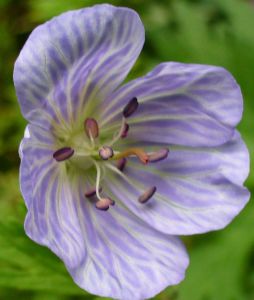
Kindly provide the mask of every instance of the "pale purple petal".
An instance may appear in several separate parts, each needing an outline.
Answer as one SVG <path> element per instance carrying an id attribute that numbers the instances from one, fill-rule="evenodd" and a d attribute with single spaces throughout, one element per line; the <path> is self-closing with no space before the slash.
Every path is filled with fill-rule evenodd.
<path id="1" fill-rule="evenodd" d="M 171 147 L 167 160 L 162 161 L 156 164 L 149 165 L 142 167 L 136 162 L 129 160 L 124 170 L 124 176 L 117 175 L 108 180 L 111 191 L 115 194 L 115 198 L 119 199 L 134 213 L 155 228 L 165 233 L 172 234 L 191 234 L 200 233 L 225 227 L 242 209 L 249 199 L 249 191 L 242 185 L 248 174 L 249 170 L 249 157 L 248 152 L 238 133 L 236 133 L 233 139 L 226 144 L 219 147 L 209 148 Z M 140 205 L 137 200 L 140 194 L 144 190 L 150 186 L 156 186 L 157 190 L 153 198 L 145 205 Z"/>
<path id="2" fill-rule="evenodd" d="M 68 268 L 75 281 L 79 286 L 92 293 L 117 299 L 146 299 L 154 296 L 169 285 L 173 285 L 178 283 L 183 279 L 185 270 L 188 264 L 188 258 L 183 246 L 179 240 L 175 237 L 169 236 L 158 232 L 140 220 L 134 215 L 127 211 L 119 202 L 107 211 L 100 211 L 95 208 L 93 203 L 83 199 L 82 194 L 82 189 L 83 183 L 80 179 L 80 195 L 76 195 L 73 200 L 77 205 L 77 209 L 79 212 L 80 226 L 82 227 L 86 247 L 89 254 L 87 258 L 83 260 L 79 267 L 74 269 Z"/>
<path id="3" fill-rule="evenodd" d="M 89 110 L 91 114 L 97 106 L 98 102 L 111 93 L 123 80 L 136 60 L 142 48 L 144 40 L 144 30 L 140 19 L 136 12 L 127 8 L 118 8 L 106 4 L 80 10 L 67 12 L 36 28 L 29 37 L 15 64 L 14 75 L 14 81 L 22 112 L 26 119 L 45 128 L 61 126 L 67 131 L 74 126 L 80 116 L 84 116 L 84 111 Z"/>
<path id="4" fill-rule="evenodd" d="M 28 124 L 26 128 L 23 140 L 21 142 L 19 149 L 19 153 L 21 161 L 20 170 L 20 183 L 21 191 L 24 197 L 25 202 L 28 207 L 30 206 L 33 200 L 32 187 L 35 179 L 35 182 L 45 170 L 50 167 L 53 160 L 53 153 L 57 147 L 55 141 L 55 139 L 51 132 L 43 129 L 37 126 L 32 125 Z"/>
<path id="5" fill-rule="evenodd" d="M 84 197 L 85 188 L 84 183 L 85 177 L 66 174 L 64 168 L 58 171 L 52 167 L 46 172 L 38 172 L 38 176 L 33 179 L 35 183 L 32 188 L 33 200 L 29 207 L 25 225 L 25 230 L 29 237 L 38 243 L 48 247 L 63 260 L 74 280 L 79 286 L 92 293 L 117 299 L 144 299 L 152 297 L 168 286 L 179 283 L 184 277 L 185 270 L 188 264 L 188 257 L 183 245 L 177 238 L 158 232 L 124 208 L 120 202 L 106 212 L 96 209 L 94 201 Z M 34 170 L 32 164 L 29 171 Z"/>
<path id="6" fill-rule="evenodd" d="M 69 265 L 74 267 L 77 266 L 86 254 L 86 249 L 82 240 L 82 236 L 74 204 L 71 200 L 72 192 L 69 185 L 72 184 L 72 179 L 66 174 L 66 164 L 57 162 L 53 157 L 53 153 L 56 146 L 52 140 L 51 133 L 33 125 L 28 125 L 22 142 L 19 150 L 21 159 L 20 176 L 20 182 L 21 190 L 27 206 L 28 212 L 25 223 L 25 228 L 27 235 L 38 243 L 47 246 Z"/>
<path id="7" fill-rule="evenodd" d="M 161 142 L 183 145 L 190 146 L 214 146 L 222 144 L 231 138 L 233 133 L 232 128 L 240 121 L 242 113 L 242 97 L 240 89 L 236 82 L 230 73 L 223 68 L 211 66 L 175 63 L 173 62 L 159 65 L 151 72 L 145 76 L 129 83 L 125 85 L 108 98 L 104 103 L 103 118 L 103 124 L 111 127 L 121 114 L 121 110 L 131 98 L 137 97 L 140 105 L 135 115 L 129 121 L 133 139 L 137 138 L 150 141 L 154 139 L 156 142 L 164 136 Z M 145 130 L 149 125 L 149 133 Z"/>
<path id="8" fill-rule="evenodd" d="M 172 100 L 166 108 L 155 101 L 149 104 L 144 108 L 140 107 L 142 113 L 137 113 L 137 118 L 133 117 L 130 121 L 130 128 L 128 135 L 128 140 L 136 140 L 148 142 L 156 142 L 162 144 L 172 144 L 190 146 L 215 146 L 220 145 L 228 141 L 232 137 L 234 132 L 233 128 L 224 125 L 212 117 L 191 107 L 187 107 L 177 100 Z"/>

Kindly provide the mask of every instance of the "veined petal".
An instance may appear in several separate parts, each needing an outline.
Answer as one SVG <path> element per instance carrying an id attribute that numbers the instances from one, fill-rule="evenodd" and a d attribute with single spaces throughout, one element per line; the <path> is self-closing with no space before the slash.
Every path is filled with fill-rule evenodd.
<path id="1" fill-rule="evenodd" d="M 97 5 L 93 7 L 65 13 L 38 27 L 33 31 L 22 50 L 15 64 L 14 75 L 14 81 L 22 112 L 26 119 L 34 124 L 38 124 L 42 127 L 47 128 L 61 125 L 67 131 L 81 115 L 84 119 L 84 111 L 92 114 L 99 101 L 111 93 L 123 80 L 136 60 L 142 48 L 144 40 L 144 29 L 139 17 L 133 10 L 126 8 L 119 8 L 108 5 Z"/>
<path id="2" fill-rule="evenodd" d="M 44 170 L 48 169 L 52 163 L 53 159 L 52 155 L 54 151 L 55 147 L 55 139 L 51 132 L 43 129 L 37 126 L 32 125 L 28 124 L 25 130 L 23 141 L 22 139 L 19 149 L 19 155 L 21 160 L 20 171 L 20 185 L 22 194 L 23 194 L 26 205 L 29 207 L 31 203 L 33 198 L 32 189 L 33 183 L 31 178 L 38 179 Z"/>
<path id="3" fill-rule="evenodd" d="M 95 209 L 94 204 L 82 198 L 82 191 L 83 184 L 81 180 L 80 185 L 80 195 L 76 195 L 75 199 L 78 206 L 80 225 L 82 228 L 88 255 L 87 259 L 77 268 L 69 270 L 77 284 L 89 292 L 117 299 L 144 299 L 153 297 L 167 286 L 179 283 L 183 279 L 185 270 L 188 264 L 188 257 L 182 244 L 177 238 L 160 233 L 153 229 L 123 207 L 121 203 L 117 203 L 114 207 L 106 212 Z"/>
<path id="4" fill-rule="evenodd" d="M 188 265 L 188 257 L 184 247 L 178 238 L 161 233 L 149 226 L 127 210 L 119 203 L 106 212 L 97 210 L 93 201 L 84 197 L 85 186 L 83 178 L 76 176 L 70 177 L 62 171 L 58 174 L 50 171 L 40 175 L 40 183 L 33 188 L 33 200 L 29 208 L 25 226 L 26 232 L 30 238 L 39 243 L 48 247 L 63 260 L 74 280 L 79 286 L 92 293 L 117 299 L 144 299 L 152 297 L 168 286 L 179 283 L 184 277 L 185 270 Z"/>
<path id="5" fill-rule="evenodd" d="M 228 141 L 234 135 L 234 129 L 223 124 L 214 118 L 203 112 L 189 106 L 189 107 L 177 100 L 171 100 L 169 105 L 155 102 L 150 102 L 140 107 L 141 112 L 136 114 L 137 116 L 132 117 L 129 122 L 130 128 L 131 128 L 128 133 L 128 140 L 123 141 L 128 144 L 129 140 L 143 142 L 141 141 L 164 144 L 171 144 L 196 147 L 203 146 L 207 147 L 220 145 Z M 110 127 L 106 127 L 106 130 L 116 130 L 114 126 Z"/>
<path id="6" fill-rule="evenodd" d="M 232 136 L 232 128 L 240 121 L 242 113 L 242 97 L 240 89 L 236 82 L 230 73 L 223 68 L 203 65 L 184 64 L 171 62 L 162 64 L 158 66 L 151 72 L 145 76 L 129 83 L 122 87 L 106 100 L 104 104 L 104 116 L 103 114 L 104 125 L 112 124 L 119 117 L 122 107 L 133 97 L 137 97 L 140 104 L 135 116 L 129 120 L 130 126 L 133 122 L 133 136 L 139 135 L 141 139 L 144 132 L 142 128 L 149 126 L 149 132 L 151 128 L 150 139 L 155 138 L 159 132 L 158 127 L 167 132 L 161 133 L 170 140 L 174 140 L 173 144 L 177 144 L 189 146 L 204 146 L 219 145 L 224 143 L 226 138 L 228 141 Z M 187 139 L 184 145 L 181 139 L 183 135 Z"/>
<path id="7" fill-rule="evenodd" d="M 158 232 L 127 210 L 119 203 L 107 212 L 97 210 L 94 201 L 85 197 L 84 193 L 94 180 L 87 174 L 81 174 L 76 168 L 72 169 L 71 165 L 67 166 L 67 162 L 56 162 L 52 155 L 56 147 L 51 133 L 34 125 L 28 125 L 20 148 L 21 166 L 20 175 L 21 189 L 27 205 L 28 211 L 25 223 L 25 231 L 30 238 L 38 243 L 48 247 L 63 260 L 74 280 L 79 286 L 92 293 L 120 299 L 143 299 L 152 297 L 168 286 L 179 283 L 184 277 L 185 270 L 188 264 L 188 257 L 184 247 L 179 239 Z"/>
<path id="8" fill-rule="evenodd" d="M 121 200 L 130 210 L 149 224 L 162 232 L 170 234 L 192 234 L 215 230 L 225 227 L 241 210 L 245 205 L 249 198 L 249 191 L 242 185 L 248 174 L 249 170 L 249 157 L 248 152 L 238 133 L 236 133 L 233 139 L 226 144 L 215 148 L 172 147 L 169 155 L 167 159 L 158 163 L 141 168 L 139 164 L 133 163 L 130 159 L 126 166 L 122 177 L 118 175 L 111 179 L 108 183 L 113 182 L 110 187 L 115 199 Z M 156 186 L 157 190 L 153 197 L 145 206 L 139 204 L 137 200 L 140 194 L 148 186 Z"/>
<path id="9" fill-rule="evenodd" d="M 86 251 L 79 225 L 79 220 L 76 218 L 75 205 L 70 201 L 71 191 L 69 185 L 73 182 L 71 177 L 70 182 L 66 172 L 66 164 L 56 162 L 53 158 L 53 154 L 55 147 L 54 140 L 50 132 L 33 125 L 28 125 L 26 129 L 25 135 L 19 150 L 21 159 L 20 176 L 20 183 L 22 194 L 28 209 L 28 212 L 25 223 L 25 230 L 28 236 L 39 244 L 46 245 L 62 259 L 71 266 L 77 266 L 86 254 Z"/>

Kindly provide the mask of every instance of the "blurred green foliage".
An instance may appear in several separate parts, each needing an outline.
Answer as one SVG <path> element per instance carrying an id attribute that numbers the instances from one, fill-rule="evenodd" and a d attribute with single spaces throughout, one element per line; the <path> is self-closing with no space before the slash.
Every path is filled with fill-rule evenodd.
<path id="1" fill-rule="evenodd" d="M 84 292 L 75 285 L 67 273 L 61 261 L 48 250 L 33 243 L 24 235 L 23 224 L 26 211 L 19 191 L 18 176 L 19 160 L 17 150 L 24 131 L 25 123 L 20 113 L 13 86 L 12 75 L 14 61 L 29 34 L 35 26 L 64 11 L 93 5 L 104 1 L 66 0 L 29 0 L 25 1 L 9 0 L 0 0 L 0 89 L 0 240 L 0 300 L 8 299 L 57 300 L 99 299 Z M 241 86 L 245 100 L 244 116 L 239 128 L 249 148 L 252 162 L 254 157 L 254 49 L 254 3 L 250 1 L 236 0 L 129 0 L 107 1 L 112 4 L 134 8 L 141 16 L 146 28 L 146 43 L 141 56 L 128 78 L 132 78 L 143 74 L 162 61 L 177 61 L 220 65 L 232 72 Z M 178 286 L 169 288 L 155 298 L 164 300 L 254 300 L 254 206 L 251 201 L 246 208 L 227 229 L 221 231 L 199 236 L 184 238 L 190 253 L 191 261 L 185 281 Z M 254 172 L 251 172 L 246 184 L 250 190 L 254 191 Z"/>

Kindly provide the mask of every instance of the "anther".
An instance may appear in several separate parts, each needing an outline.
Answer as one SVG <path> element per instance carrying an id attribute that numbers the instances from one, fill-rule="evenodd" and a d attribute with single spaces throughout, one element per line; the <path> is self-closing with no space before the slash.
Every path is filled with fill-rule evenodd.
<path id="1" fill-rule="evenodd" d="M 116 164 L 116 167 L 121 171 L 123 171 L 127 162 L 127 159 L 126 158 L 122 158 L 118 160 Z"/>
<path id="2" fill-rule="evenodd" d="M 123 110 L 123 116 L 126 118 L 130 117 L 137 109 L 139 104 L 138 105 L 138 101 L 136 97 L 134 97 L 134 99 L 133 97 L 125 107 Z"/>
<path id="3" fill-rule="evenodd" d="M 113 199 L 107 198 L 102 198 L 98 201 L 97 201 L 95 205 L 97 209 L 106 211 L 107 209 L 108 211 L 109 207 L 115 205 L 115 201 L 111 200 Z"/>
<path id="4" fill-rule="evenodd" d="M 166 159 L 169 153 L 169 149 L 165 148 L 161 149 L 148 155 L 148 158 L 149 162 L 153 162 L 152 163 L 160 161 Z"/>
<path id="5" fill-rule="evenodd" d="M 84 123 L 84 126 L 86 134 L 89 138 L 97 138 L 99 134 L 99 129 L 97 121 L 93 118 L 87 118 Z"/>
<path id="6" fill-rule="evenodd" d="M 90 198 L 95 196 L 96 194 L 96 188 L 92 188 L 90 189 L 86 192 L 85 193 L 85 197 Z M 101 186 L 99 189 L 99 192 L 103 191 L 102 190 Z"/>
<path id="7" fill-rule="evenodd" d="M 142 204 L 146 203 L 154 194 L 156 191 L 156 187 L 154 186 L 152 187 L 151 187 L 144 192 L 138 199 L 138 201 Z"/>
<path id="8" fill-rule="evenodd" d="M 104 147 L 100 148 L 99 153 L 100 157 L 104 160 L 108 160 L 108 159 L 113 157 L 114 153 L 112 148 L 108 146 L 102 146 Z"/>
<path id="9" fill-rule="evenodd" d="M 124 125 L 123 129 L 121 133 L 121 138 L 125 138 L 126 137 L 129 130 L 129 125 L 126 123 L 124 123 Z"/>
<path id="10" fill-rule="evenodd" d="M 53 157 L 56 161 L 60 162 L 68 159 L 74 154 L 74 150 L 72 148 L 68 147 L 64 147 L 58 150 L 53 153 Z"/>

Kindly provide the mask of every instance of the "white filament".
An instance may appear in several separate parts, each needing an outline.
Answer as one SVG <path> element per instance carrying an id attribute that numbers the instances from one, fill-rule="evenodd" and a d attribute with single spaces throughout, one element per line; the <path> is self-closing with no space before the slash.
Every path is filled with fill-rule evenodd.
<path id="1" fill-rule="evenodd" d="M 100 187 L 101 171 L 99 164 L 94 160 L 93 161 L 93 162 L 96 168 L 96 193 L 97 198 L 100 200 L 102 199 L 99 192 Z"/>
<path id="2" fill-rule="evenodd" d="M 122 134 L 125 127 L 125 119 L 123 116 L 120 129 L 118 133 L 108 145 L 108 146 L 112 146 L 113 145 L 120 139 Z"/>

